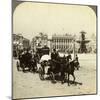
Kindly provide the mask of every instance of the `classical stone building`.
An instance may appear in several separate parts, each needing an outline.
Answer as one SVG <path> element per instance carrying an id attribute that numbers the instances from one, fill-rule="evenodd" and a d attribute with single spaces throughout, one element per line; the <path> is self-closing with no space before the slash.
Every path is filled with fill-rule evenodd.
<path id="1" fill-rule="evenodd" d="M 12 39 L 13 37 L 13 54 L 17 56 L 18 54 L 17 55 L 18 51 L 25 49 L 23 48 L 28 49 L 30 46 L 30 40 L 29 40 L 25 38 L 20 34 L 13 34 L 12 37 L 13 35 Z"/>
<path id="2" fill-rule="evenodd" d="M 67 35 L 54 35 L 53 34 L 52 39 L 51 43 L 52 42 L 51 48 L 53 49 L 57 49 L 62 52 L 68 52 L 68 51 L 72 52 L 73 50 L 73 36 L 71 35 L 65 34 Z"/>
<path id="3" fill-rule="evenodd" d="M 46 45 L 50 48 L 50 52 L 52 49 L 56 49 L 60 51 L 61 52 L 70 52 L 68 51 L 73 52 L 73 41 L 74 37 L 73 36 L 68 34 L 64 35 L 60 35 L 56 34 L 58 35 L 53 35 L 49 37 L 50 36 L 44 35 L 40 36 L 42 35 L 36 36 L 32 39 L 31 46 L 32 49 L 36 50 L 37 47 L 44 47 L 42 46 Z"/>

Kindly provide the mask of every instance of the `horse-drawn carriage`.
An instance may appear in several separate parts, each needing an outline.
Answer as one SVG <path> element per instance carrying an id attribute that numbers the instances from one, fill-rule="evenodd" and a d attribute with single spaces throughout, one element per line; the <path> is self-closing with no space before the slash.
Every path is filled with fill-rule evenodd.
<path id="1" fill-rule="evenodd" d="M 65 83 L 63 82 L 68 81 L 68 86 L 69 84 L 69 75 L 72 75 L 74 80 L 72 81 L 75 81 L 75 77 L 74 72 L 75 68 L 79 67 L 75 65 L 77 65 L 75 60 L 71 61 L 72 62 L 67 62 L 66 59 L 66 57 L 58 57 L 58 59 L 56 60 L 51 60 L 50 56 L 49 55 L 45 55 L 43 56 L 42 57 L 40 61 L 41 67 L 40 65 L 39 72 L 39 76 L 41 80 L 46 80 L 44 79 L 49 78 L 52 82 L 56 83 L 57 78 L 58 79 L 62 82 L 60 83 Z M 69 59 L 68 57 L 67 59 Z"/>
<path id="2" fill-rule="evenodd" d="M 51 72 L 51 59 L 50 55 L 43 55 L 40 60 L 40 64 L 39 71 L 38 69 L 40 79 L 43 80 L 44 80 L 46 75 L 47 76 L 49 77 L 49 75 L 51 79 L 53 75 Z"/>
<path id="3" fill-rule="evenodd" d="M 37 47 L 36 50 L 36 52 L 34 52 L 30 50 L 28 50 L 28 49 L 24 51 L 19 55 L 17 63 L 17 69 L 19 72 L 21 68 L 24 73 L 26 70 L 30 71 L 34 71 L 34 72 L 38 70 L 37 67 L 38 64 L 41 58 L 44 54 L 49 54 L 49 48 L 47 47 Z M 33 53 L 35 54 L 32 54 Z"/>
<path id="4" fill-rule="evenodd" d="M 24 73 L 26 71 L 35 72 L 36 66 L 36 57 L 33 58 L 31 52 L 30 54 L 28 50 L 27 52 L 25 51 L 20 55 L 19 56 L 17 62 L 17 69 L 18 71 L 22 70 Z"/>
<path id="5" fill-rule="evenodd" d="M 24 54 L 21 55 L 21 57 L 19 57 L 19 61 L 17 63 L 17 69 L 19 72 L 20 68 L 21 68 L 24 73 L 25 69 L 28 69 L 28 71 L 38 71 L 40 79 L 43 80 L 47 79 L 48 77 L 52 82 L 56 83 L 56 79 L 57 81 L 58 79 L 62 82 L 60 83 L 65 83 L 63 82 L 67 81 L 69 86 L 69 76 L 72 75 L 73 77 L 73 82 L 75 81 L 75 77 L 74 72 L 76 67 L 77 69 L 79 66 L 79 62 L 78 62 L 75 60 L 70 61 L 69 59 L 71 59 L 70 57 L 72 56 L 69 56 L 65 57 L 67 56 L 60 57 L 62 56 L 58 56 L 56 60 L 55 59 L 51 59 L 51 56 L 49 54 L 49 50 L 46 46 L 45 48 L 39 48 L 36 53 L 33 59 L 32 59 L 31 55 L 32 57 L 31 53 L 26 52 L 24 56 Z"/>

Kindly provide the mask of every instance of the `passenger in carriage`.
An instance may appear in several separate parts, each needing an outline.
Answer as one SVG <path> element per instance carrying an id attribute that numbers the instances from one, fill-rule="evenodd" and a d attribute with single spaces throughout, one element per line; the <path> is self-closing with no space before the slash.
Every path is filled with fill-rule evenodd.
<path id="1" fill-rule="evenodd" d="M 52 64 L 51 69 L 55 74 L 58 70 L 59 72 L 60 66 L 59 68 L 60 64 L 59 53 L 55 50 L 57 49 L 53 49 L 53 52 L 51 54 L 51 58 Z"/>
<path id="2" fill-rule="evenodd" d="M 28 52 L 30 51 L 27 49 L 26 53 L 24 57 L 25 57 L 26 66 L 29 67 L 31 67 L 29 65 L 31 62 L 32 58 L 32 54 Z"/>

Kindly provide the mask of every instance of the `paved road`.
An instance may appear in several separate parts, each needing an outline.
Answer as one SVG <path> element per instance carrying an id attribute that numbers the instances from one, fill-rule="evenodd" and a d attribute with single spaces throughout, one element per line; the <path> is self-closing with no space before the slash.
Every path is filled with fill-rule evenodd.
<path id="1" fill-rule="evenodd" d="M 16 68 L 16 60 L 13 60 L 13 96 L 14 100 L 16 98 L 23 98 L 38 97 L 55 96 L 68 95 L 72 95 L 87 94 L 91 94 L 96 93 L 96 55 L 90 55 L 92 54 L 87 55 L 84 54 L 80 55 L 79 55 L 81 67 L 79 71 L 75 71 L 76 81 L 80 83 L 82 83 L 82 85 L 78 84 L 76 85 L 72 85 L 68 87 L 67 84 L 68 83 L 62 84 L 59 82 L 55 83 L 57 84 L 52 84 L 49 80 L 41 81 L 39 78 L 38 72 L 37 74 L 35 74 L 28 72 L 29 73 L 18 72 Z M 72 77 L 71 78 L 72 80 Z"/>

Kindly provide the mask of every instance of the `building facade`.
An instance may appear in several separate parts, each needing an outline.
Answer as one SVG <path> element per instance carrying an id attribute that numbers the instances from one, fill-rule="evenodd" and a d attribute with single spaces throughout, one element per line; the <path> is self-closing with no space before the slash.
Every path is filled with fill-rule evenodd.
<path id="1" fill-rule="evenodd" d="M 89 53 L 96 53 L 97 51 L 96 38 L 96 34 L 91 34 L 91 36 L 89 40 L 91 41 L 86 45 L 88 52 Z"/>
<path id="2" fill-rule="evenodd" d="M 13 54 L 14 56 L 18 56 L 18 52 L 24 49 L 28 49 L 30 46 L 30 41 L 22 36 L 21 34 L 13 34 L 13 38 L 12 36 L 13 40 Z"/>
<path id="3" fill-rule="evenodd" d="M 96 53 L 97 51 L 96 52 L 97 49 L 96 44 L 96 40 L 92 40 L 92 38 L 89 43 L 85 46 L 87 46 L 88 53 Z"/>
<path id="4" fill-rule="evenodd" d="M 42 46 L 47 45 L 50 49 L 51 52 L 53 49 L 56 49 L 60 51 L 61 52 L 73 52 L 73 41 L 74 37 L 71 35 L 67 34 L 65 35 L 52 35 L 50 38 L 46 35 L 39 36 L 41 35 L 37 36 L 36 36 L 32 39 L 31 46 L 32 49 L 36 50 L 37 47 L 44 47 Z"/>
<path id="5" fill-rule="evenodd" d="M 35 50 L 37 49 L 35 48 L 41 47 L 41 48 L 45 46 L 43 45 L 48 45 L 48 36 L 45 34 L 40 35 L 40 34 L 37 36 L 33 37 L 31 44 L 31 48 Z"/>
<path id="6" fill-rule="evenodd" d="M 51 47 L 52 49 L 56 49 L 60 51 L 61 52 L 72 52 L 73 50 L 73 36 L 66 34 L 68 35 L 53 35 L 52 37 L 52 41 L 51 45 L 52 43 Z"/>

